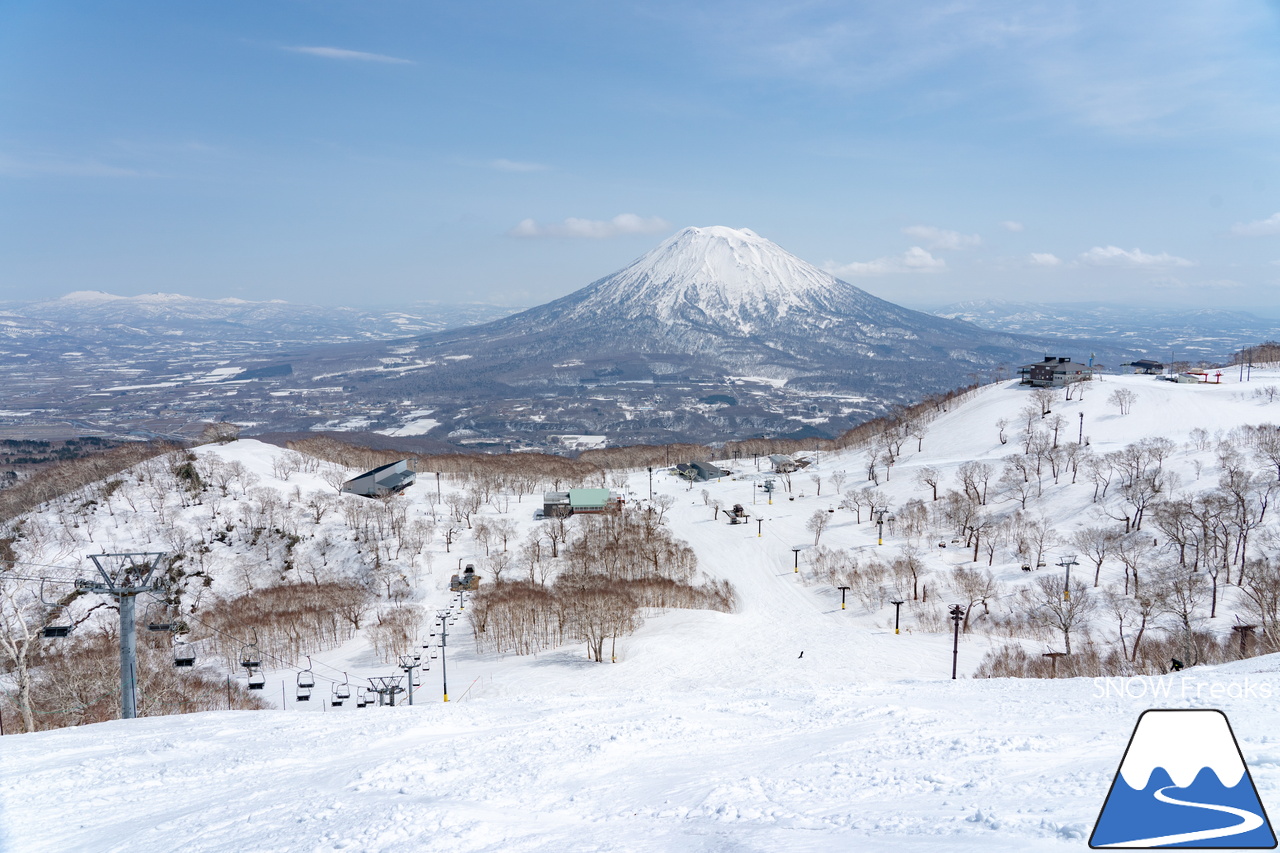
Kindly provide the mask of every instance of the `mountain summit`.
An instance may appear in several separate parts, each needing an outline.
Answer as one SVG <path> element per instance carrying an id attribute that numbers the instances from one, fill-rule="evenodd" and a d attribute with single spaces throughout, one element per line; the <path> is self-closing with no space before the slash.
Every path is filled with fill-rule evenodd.
<path id="1" fill-rule="evenodd" d="M 865 294 L 795 256 L 750 230 L 716 226 L 685 228 L 625 268 L 595 284 L 581 302 L 580 311 L 590 311 L 612 305 L 639 313 L 653 312 L 664 321 L 714 318 L 748 333 L 759 323 L 770 325 L 796 311 L 820 309 L 834 301 Z"/>
<path id="2" fill-rule="evenodd" d="M 883 373 L 891 363 L 927 358 L 989 367 L 1039 349 L 1007 334 L 982 330 L 970 324 L 910 310 L 876 297 L 829 274 L 749 230 L 714 226 L 683 229 L 626 267 L 560 299 L 491 324 L 423 342 L 484 340 L 488 346 L 505 346 L 509 340 L 562 360 L 574 356 L 585 361 L 601 355 L 618 362 L 634 357 L 684 360 L 693 357 L 712 357 L 715 374 L 750 372 L 788 381 L 830 373 L 849 374 L 850 379 L 832 379 L 831 386 L 847 387 L 855 374 L 865 386 L 867 360 L 874 360 L 872 373 Z M 947 387 L 953 387 L 955 374 L 948 371 Z"/>

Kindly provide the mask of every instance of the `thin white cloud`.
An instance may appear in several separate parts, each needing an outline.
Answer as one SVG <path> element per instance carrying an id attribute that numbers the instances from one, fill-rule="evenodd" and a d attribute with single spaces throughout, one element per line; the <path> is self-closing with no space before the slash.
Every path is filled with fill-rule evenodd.
<path id="1" fill-rule="evenodd" d="M 1169 290 L 1223 290 L 1236 289 L 1242 287 L 1242 283 L 1228 279 L 1216 279 L 1194 282 L 1190 282 L 1171 276 L 1166 276 L 1148 280 L 1147 284 L 1154 288 Z"/>
<path id="2" fill-rule="evenodd" d="M 68 160 L 53 158 L 21 159 L 0 153 L 0 176 L 24 178 L 42 176 L 122 178 L 155 177 L 154 173 L 87 160 Z"/>
<path id="3" fill-rule="evenodd" d="M 874 276 L 904 273 L 928 273 L 939 272 L 946 269 L 945 259 L 936 258 L 922 247 L 912 247 L 900 255 L 884 257 L 867 262 L 854 262 L 840 266 L 829 261 L 825 266 L 826 270 L 836 276 Z"/>
<path id="4" fill-rule="evenodd" d="M 500 158 L 490 161 L 489 166 L 494 169 L 501 171 L 514 172 L 536 172 L 549 170 L 550 166 L 544 164 L 507 160 L 509 159 Z"/>
<path id="5" fill-rule="evenodd" d="M 1117 133 L 1197 133 L 1210 126 L 1270 130 L 1275 121 L 1274 85 L 1280 62 L 1257 36 L 1275 29 L 1273 4 L 1253 2 L 1198 3 L 1187 0 L 1148 1 L 1103 8 L 1097 4 L 1033 3 L 1016 0 L 882 4 L 822 2 L 775 3 L 710 0 L 700 4 L 680 4 L 680 21 L 703 37 L 709 54 L 741 75 L 766 78 L 784 75 L 824 87 L 833 86 L 856 91 L 890 91 L 902 110 L 929 110 L 941 101 L 952 107 L 970 100 L 983 104 L 994 88 L 1013 117 L 1060 117 Z"/>
<path id="6" fill-rule="evenodd" d="M 416 64 L 411 60 L 379 54 L 322 46 L 283 46 L 283 50 L 331 59 L 351 61 L 359 61 L 392 64 Z"/>
<path id="7" fill-rule="evenodd" d="M 934 227 L 917 225 L 907 227 L 902 229 L 903 233 L 921 241 L 930 249 L 957 250 L 972 248 L 981 245 L 981 237 L 977 235 L 964 235 L 957 232 Z"/>
<path id="8" fill-rule="evenodd" d="M 1280 212 L 1265 219 L 1247 223 L 1236 224 L 1231 229 L 1233 233 L 1243 236 L 1257 236 L 1280 235 Z"/>
<path id="9" fill-rule="evenodd" d="M 1055 255 L 1051 253 L 1030 253 L 1029 263 L 1035 266 L 1052 267 L 1061 265 L 1063 261 Z"/>
<path id="10" fill-rule="evenodd" d="M 1187 267 L 1195 265 L 1192 261 L 1166 253 L 1150 254 L 1137 249 L 1124 250 L 1114 246 L 1094 247 L 1079 256 L 1080 262 L 1092 266 L 1126 267 L 1131 268 L 1156 267 Z"/>
<path id="11" fill-rule="evenodd" d="M 1003 221 L 999 224 L 1007 230 L 1011 232 L 1021 232 L 1025 229 L 1023 223 L 1016 221 Z"/>
<path id="12" fill-rule="evenodd" d="M 631 234 L 647 234 L 665 231 L 671 228 L 670 223 L 659 217 L 643 217 L 633 214 L 625 213 L 608 220 L 594 220 L 568 217 L 563 223 L 542 225 L 530 218 L 524 219 L 507 233 L 516 237 L 560 237 L 602 239 Z"/>

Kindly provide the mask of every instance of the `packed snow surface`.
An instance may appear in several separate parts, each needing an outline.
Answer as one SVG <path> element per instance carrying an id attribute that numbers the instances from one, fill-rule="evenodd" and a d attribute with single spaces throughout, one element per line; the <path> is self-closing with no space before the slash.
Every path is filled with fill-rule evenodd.
<path id="1" fill-rule="evenodd" d="M 840 606 L 840 591 L 802 582 L 808 519 L 832 506 L 829 475 L 838 469 L 860 478 L 862 453 L 822 453 L 815 466 L 828 482 L 820 496 L 805 474 L 794 475 L 794 499 L 764 500 L 751 459 L 737 460 L 734 476 L 693 488 L 655 472 L 654 489 L 677 499 L 667 516 L 673 533 L 695 547 L 701 571 L 733 581 L 741 601 L 737 612 L 676 611 L 651 615 L 639 632 L 619 644 L 617 664 L 591 664 L 577 645 L 530 657 L 478 655 L 463 619 L 450 631 L 447 650 L 448 703 L 438 660 L 423 676 L 412 706 L 358 709 L 280 699 L 295 670 L 270 672 L 265 697 L 284 707 L 266 712 L 220 712 L 116 722 L 0 738 L 0 849 L 7 851 L 456 851 L 460 853 L 531 851 L 1082 851 L 1140 714 L 1146 708 L 1219 708 L 1228 716 L 1264 804 L 1280 805 L 1280 664 L 1275 655 L 1137 680 L 981 680 L 968 677 L 994 639 L 976 631 L 959 639 L 959 679 L 951 680 L 952 635 L 922 631 L 908 617 L 895 635 L 892 607 Z M 1178 385 L 1144 377 L 1107 377 L 1083 399 L 1054 404 L 1100 453 L 1155 434 L 1184 443 L 1189 430 L 1276 421 L 1275 409 L 1244 384 Z M 896 505 L 924 494 L 911 473 L 926 464 L 951 474 L 962 461 L 998 458 L 1014 450 L 997 442 L 997 418 L 1016 418 L 1027 392 L 1008 383 L 986 388 L 933 421 L 918 453 L 914 441 L 884 488 Z M 362 639 L 315 657 L 320 701 L 333 679 L 397 672 L 376 662 Z M 1062 526 L 1098 522 L 1088 500 L 1091 484 L 1050 487 L 1038 508 Z M 287 484 L 272 479 L 276 447 L 241 441 L 200 449 L 246 465 L 267 485 L 287 490 L 304 480 L 300 472 Z M 822 544 L 886 556 L 896 543 L 876 546 L 876 528 L 842 510 L 835 514 Z M 449 603 L 448 577 L 475 546 L 469 540 L 436 557 L 419 592 L 425 616 Z M 1212 455 L 1179 450 L 1168 464 L 1182 472 L 1183 484 L 1215 478 Z M 705 486 L 711 498 L 747 506 L 752 523 L 727 526 L 699 496 Z M 973 557 L 952 546 L 928 555 L 934 578 Z M 1139 398 L 1124 418 L 1105 399 L 1116 386 L 1133 389 Z M 993 571 L 1007 583 L 1024 582 L 1016 562 L 1002 554 Z M 648 476 L 642 469 L 628 483 L 634 500 L 648 495 Z M 534 503 L 512 510 L 528 530 Z M 403 497 L 420 502 L 425 481 Z M 1254 371 L 1254 386 L 1279 379 Z M 1231 625 L 1225 606 L 1216 622 Z"/>

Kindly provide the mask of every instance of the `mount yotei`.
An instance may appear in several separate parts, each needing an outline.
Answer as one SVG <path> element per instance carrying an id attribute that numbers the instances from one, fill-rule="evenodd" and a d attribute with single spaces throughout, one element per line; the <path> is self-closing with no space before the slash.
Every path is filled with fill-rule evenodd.
<path id="1" fill-rule="evenodd" d="M 420 406 L 429 402 L 439 426 L 431 437 L 467 442 L 545 443 L 537 438 L 553 434 L 596 434 L 623 443 L 680 437 L 708 441 L 731 436 L 833 435 L 896 402 L 914 400 L 1062 350 L 1064 343 L 982 329 L 969 323 L 910 310 L 878 298 L 802 260 L 752 231 L 718 227 L 684 228 L 627 267 L 556 301 L 486 324 L 389 343 L 337 348 L 312 354 L 304 369 L 364 399 L 408 399 Z M 1093 347 L 1088 350 L 1107 360 L 1125 355 Z M 372 426 L 390 432 L 395 418 Z"/>

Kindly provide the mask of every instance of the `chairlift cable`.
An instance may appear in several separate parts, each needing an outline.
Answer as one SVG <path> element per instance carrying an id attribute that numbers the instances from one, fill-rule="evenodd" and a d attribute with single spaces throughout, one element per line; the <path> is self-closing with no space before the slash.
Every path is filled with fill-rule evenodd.
<path id="1" fill-rule="evenodd" d="M 251 645 L 246 640 L 224 631 L 217 629 L 192 614 L 188 619 L 205 627 L 211 632 L 235 641 L 243 645 Z M 292 663 L 287 660 L 269 652 L 261 649 L 260 654 L 264 659 L 269 658 L 281 665 L 277 668 L 293 670 L 296 674 L 302 672 L 303 668 Z M 332 684 L 342 684 L 343 682 L 325 675 L 312 672 L 316 677 Z M 337 672 L 343 672 L 330 665 L 317 661 L 315 664 Z M 358 680 L 367 680 L 367 678 L 358 677 Z M 347 674 L 344 672 L 344 680 Z"/>

